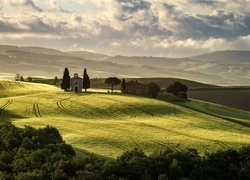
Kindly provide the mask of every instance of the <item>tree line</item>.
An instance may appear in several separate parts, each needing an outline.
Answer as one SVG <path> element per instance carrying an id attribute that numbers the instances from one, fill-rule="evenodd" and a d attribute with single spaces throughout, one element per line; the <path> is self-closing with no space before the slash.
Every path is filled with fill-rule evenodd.
<path id="1" fill-rule="evenodd" d="M 175 95 L 176 96 L 187 99 L 187 93 L 188 87 L 182 83 L 178 81 L 174 81 L 176 82 L 170 84 L 166 89 L 167 92 Z M 106 79 L 105 79 L 104 83 L 110 85 L 112 93 L 114 90 L 114 86 L 121 85 L 121 89 L 120 87 L 122 93 L 127 93 L 126 80 L 123 78 L 122 80 L 116 77 L 110 77 Z M 147 94 L 152 97 L 155 98 L 158 96 L 161 91 L 161 89 L 159 85 L 153 82 L 152 82 L 147 85 Z M 65 68 L 63 75 L 62 83 L 61 84 L 61 88 L 66 91 L 69 89 L 70 89 L 70 77 L 68 68 Z M 87 89 L 89 89 L 91 85 L 91 83 L 88 73 L 87 75 L 87 70 L 85 67 L 83 75 L 83 87 L 85 90 L 86 93 L 87 91 Z M 56 76 L 55 81 L 58 82 L 58 78 Z"/>
<path id="2" fill-rule="evenodd" d="M 150 155 L 146 155 L 142 150 L 138 148 L 125 152 L 116 159 L 107 159 L 91 155 L 84 157 L 77 157 L 72 147 L 64 142 L 60 134 L 57 129 L 49 126 L 39 129 L 35 129 L 30 127 L 18 128 L 10 124 L 0 125 L 0 179 L 9 180 L 17 179 L 18 180 L 47 180 L 49 179 L 60 180 L 118 180 L 122 179 L 129 180 L 192 180 L 249 180 L 250 178 L 250 146 L 243 147 L 238 150 L 229 149 L 212 153 L 208 153 L 202 156 L 198 154 L 195 149 L 188 149 L 180 151 L 168 148 L 162 151 L 159 151 Z"/>
<path id="3" fill-rule="evenodd" d="M 16 74 L 15 79 L 15 81 L 23 81 L 32 82 L 33 78 L 32 80 L 32 76 L 31 78 L 30 76 L 25 79 L 23 75 L 19 74 Z"/>

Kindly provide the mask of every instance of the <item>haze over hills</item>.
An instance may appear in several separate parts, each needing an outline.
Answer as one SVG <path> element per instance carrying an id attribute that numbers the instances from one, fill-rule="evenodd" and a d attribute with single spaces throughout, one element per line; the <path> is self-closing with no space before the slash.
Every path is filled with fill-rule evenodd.
<path id="1" fill-rule="evenodd" d="M 228 62 L 234 63 L 245 62 L 245 63 L 249 62 L 250 56 L 250 51 L 241 51 L 232 50 L 228 51 L 219 51 L 207 54 L 205 54 L 197 56 L 192 57 L 192 59 L 196 60 L 207 61 L 211 61 L 211 62 L 215 61 L 219 61 L 223 62 L 224 61 L 230 63 Z"/>
<path id="2" fill-rule="evenodd" d="M 62 77 L 63 68 L 68 67 L 71 73 L 77 72 L 82 73 L 84 67 L 88 68 L 89 73 L 92 78 L 113 76 L 124 77 L 171 77 L 188 79 L 205 83 L 220 85 L 249 85 L 250 79 L 250 51 L 222 51 L 193 57 L 185 58 L 146 57 L 112 56 L 88 52 L 82 51 L 62 52 L 62 51 L 45 48 L 35 47 L 28 47 L 6 46 L 2 45 L 0 48 L 0 60 L 1 64 L 0 69 L 0 76 L 3 78 L 13 78 L 16 73 L 19 73 L 25 76 L 31 76 L 52 78 L 56 76 Z"/>

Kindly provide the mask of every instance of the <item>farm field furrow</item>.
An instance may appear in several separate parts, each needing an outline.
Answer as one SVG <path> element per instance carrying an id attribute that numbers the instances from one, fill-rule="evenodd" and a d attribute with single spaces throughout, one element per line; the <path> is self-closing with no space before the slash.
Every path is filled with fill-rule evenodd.
<path id="1" fill-rule="evenodd" d="M 103 92 L 93 92 L 76 94 L 69 92 L 64 92 L 57 88 L 47 85 L 6 81 L 0 81 L 2 98 L 0 98 L 1 114 L 1 122 L 10 121 L 18 127 L 30 126 L 38 128 L 48 125 L 58 128 L 65 141 L 70 144 L 81 154 L 91 153 L 114 158 L 126 151 L 135 147 L 139 147 L 148 153 L 168 147 L 174 148 L 180 150 L 184 148 L 195 148 L 202 153 L 215 151 L 219 149 L 238 148 L 243 145 L 250 145 L 250 112 L 230 108 L 214 104 L 208 103 L 208 107 L 203 105 L 205 102 L 192 100 L 180 105 L 160 100 L 130 95 L 123 95 L 118 93 L 112 94 L 107 94 Z M 226 118 L 220 118 L 220 116 L 226 116 L 227 112 L 231 116 Z M 11 90 L 6 87 L 10 85 L 12 86 Z"/>

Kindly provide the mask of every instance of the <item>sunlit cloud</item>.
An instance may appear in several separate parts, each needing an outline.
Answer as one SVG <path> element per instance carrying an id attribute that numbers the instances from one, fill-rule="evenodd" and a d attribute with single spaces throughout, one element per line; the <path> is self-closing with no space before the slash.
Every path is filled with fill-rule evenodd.
<path id="1" fill-rule="evenodd" d="M 72 0 L 67 1 L 59 0 L 0 0 L 1 7 L 0 12 L 0 38 L 2 44 L 8 44 L 13 43 L 16 38 L 16 45 L 36 45 L 38 38 L 44 38 L 49 40 L 42 42 L 37 45 L 66 50 L 70 50 L 76 43 L 78 49 L 90 49 L 96 52 L 111 54 L 136 55 L 173 56 L 186 56 L 223 49 L 249 49 L 250 23 L 250 0 L 244 0 L 236 1 L 230 0 L 226 1 L 222 0 L 209 1 L 187 0 L 175 0 L 166 2 L 162 0 Z"/>

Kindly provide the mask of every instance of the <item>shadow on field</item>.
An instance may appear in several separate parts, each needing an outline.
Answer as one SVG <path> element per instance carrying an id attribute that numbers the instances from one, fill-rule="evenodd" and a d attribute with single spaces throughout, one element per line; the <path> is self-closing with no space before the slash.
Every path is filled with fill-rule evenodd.
<path id="1" fill-rule="evenodd" d="M 113 100 L 110 100 L 110 103 L 106 103 L 104 107 L 98 107 L 87 103 L 81 102 L 80 101 L 77 105 L 81 104 L 82 107 L 90 109 L 93 113 L 92 112 L 92 116 L 95 116 L 99 118 L 108 118 L 106 117 L 113 118 L 122 118 L 123 115 L 132 116 L 136 117 L 139 116 L 150 116 L 156 119 L 160 116 L 169 115 L 176 115 L 180 113 L 182 113 L 182 111 L 174 107 L 173 107 L 166 105 L 149 104 L 145 104 L 133 103 L 134 102 L 128 103 L 117 100 L 114 100 L 117 102 L 112 102 Z M 84 117 L 84 113 L 89 113 L 85 111 L 81 113 Z"/>
<path id="2" fill-rule="evenodd" d="M 191 107 L 185 104 L 179 104 L 182 106 L 189 109 L 202 113 L 208 115 L 218 118 L 228 121 L 232 123 L 233 123 L 244 126 L 249 128 L 250 127 L 250 123 L 245 122 L 232 118 L 227 117 L 217 114 L 211 113 L 207 111 L 204 110 L 203 112 L 202 110 Z"/>
<path id="3" fill-rule="evenodd" d="M 203 110 L 192 107 L 188 105 L 189 100 L 184 101 L 180 102 L 182 101 L 177 102 L 179 101 L 168 101 L 168 100 L 161 97 L 157 99 L 159 99 L 159 100 L 173 104 L 179 106 L 195 111 L 203 114 L 208 115 L 225 120 L 235 124 L 241 125 L 246 127 L 249 128 L 250 126 L 250 119 L 245 119 L 248 120 L 249 120 L 249 123 L 247 122 L 242 121 L 235 118 L 224 116 L 217 113 L 212 113 L 209 109 Z"/>
<path id="4" fill-rule="evenodd" d="M 20 119 L 24 119 L 26 117 L 18 115 L 12 112 L 2 108 L 0 108 L 0 121 L 3 121 L 1 122 L 6 121 L 11 121 L 13 119 L 18 119 L 16 118 Z"/>
<path id="5" fill-rule="evenodd" d="M 78 97 L 87 96 L 93 94 L 103 94 L 107 95 L 100 98 L 104 101 L 103 106 L 95 105 L 93 101 L 93 103 L 89 103 L 82 101 L 73 100 L 73 98 L 68 99 L 64 99 L 62 102 L 63 112 L 74 116 L 81 117 L 85 117 L 89 116 L 93 117 L 97 117 L 101 119 L 111 118 L 112 119 L 120 119 L 124 116 L 128 116 L 136 118 L 142 116 L 150 116 L 152 118 L 157 120 L 159 116 L 170 115 L 176 115 L 184 112 L 174 106 L 166 104 L 157 104 L 155 103 L 151 104 L 150 102 L 146 103 L 134 102 L 130 99 L 124 101 L 120 100 L 118 96 L 114 98 L 115 95 L 117 95 L 130 98 L 135 97 L 139 99 L 142 98 L 148 98 L 146 97 L 137 96 L 129 95 L 125 95 L 118 93 L 109 94 L 100 92 L 88 92 L 86 93 L 79 93 L 74 97 Z M 63 102 L 70 101 L 70 106 L 64 106 Z M 79 107 L 83 107 L 80 110 Z"/>
<path id="6" fill-rule="evenodd" d="M 108 159 L 106 160 L 111 159 L 113 159 L 105 156 L 103 156 L 99 154 L 94 154 L 93 152 L 89 152 L 89 151 L 74 147 L 73 148 L 77 156 L 84 157 L 98 157 L 104 159 Z"/>

